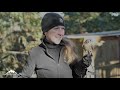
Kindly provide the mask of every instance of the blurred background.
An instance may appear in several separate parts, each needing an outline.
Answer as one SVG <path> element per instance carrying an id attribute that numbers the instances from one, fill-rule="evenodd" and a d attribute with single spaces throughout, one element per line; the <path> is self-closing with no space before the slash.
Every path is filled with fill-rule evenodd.
<path id="1" fill-rule="evenodd" d="M 86 78 L 119 78 L 120 76 L 120 12 L 55 12 L 60 14 L 65 20 L 66 33 L 66 37 L 70 38 L 72 40 L 78 45 L 78 49 L 81 57 L 84 55 L 84 51 L 82 47 L 82 44 L 84 40 L 88 38 L 92 40 L 94 42 L 92 43 L 95 47 L 95 48 L 93 52 L 93 59 L 92 66 L 89 67 Z M 46 12 L 0 12 L 0 78 L 4 78 L 4 74 L 10 70 L 14 70 L 18 73 L 21 72 L 22 68 L 25 64 L 28 53 L 31 48 L 36 46 L 40 44 L 41 43 L 40 39 L 42 38 L 42 33 L 40 23 L 41 25 L 41 20 L 45 13 L 48 13 Z"/>

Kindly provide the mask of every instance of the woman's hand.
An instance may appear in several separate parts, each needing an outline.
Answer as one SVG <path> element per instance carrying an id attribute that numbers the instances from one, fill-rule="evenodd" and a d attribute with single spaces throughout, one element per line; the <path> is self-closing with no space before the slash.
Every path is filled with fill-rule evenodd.
<path id="1" fill-rule="evenodd" d="M 84 62 L 82 63 L 86 65 L 85 66 L 86 68 L 90 66 L 92 61 L 92 56 L 93 56 L 91 52 L 88 51 L 88 54 L 84 55 L 82 61 Z"/>

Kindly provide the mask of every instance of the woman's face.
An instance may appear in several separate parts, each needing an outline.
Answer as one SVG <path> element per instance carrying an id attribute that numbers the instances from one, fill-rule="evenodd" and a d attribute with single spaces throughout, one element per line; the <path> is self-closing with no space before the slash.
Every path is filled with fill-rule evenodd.
<path id="1" fill-rule="evenodd" d="M 51 43 L 58 44 L 60 43 L 65 33 L 65 27 L 63 26 L 57 26 L 55 27 L 54 27 L 47 32 L 45 32 L 46 39 Z"/>

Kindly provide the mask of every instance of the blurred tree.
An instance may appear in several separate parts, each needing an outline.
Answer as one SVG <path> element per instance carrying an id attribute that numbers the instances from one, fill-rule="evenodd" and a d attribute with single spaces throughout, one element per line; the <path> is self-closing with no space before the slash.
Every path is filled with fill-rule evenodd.
<path id="1" fill-rule="evenodd" d="M 66 24 L 65 22 L 66 28 L 66 34 L 76 34 L 74 33 L 78 34 L 84 31 L 85 33 L 85 31 L 87 32 L 89 31 L 85 28 L 87 27 L 82 26 L 85 25 L 83 24 L 89 21 L 91 21 L 96 18 L 101 14 L 97 12 L 65 12 L 65 20 Z"/>
<path id="2" fill-rule="evenodd" d="M 65 20 L 66 24 L 65 22 L 66 28 L 66 34 L 79 34 L 85 32 L 99 32 L 108 31 L 119 30 L 120 16 L 120 12 L 64 12 L 65 14 Z"/>
<path id="3" fill-rule="evenodd" d="M 33 47 L 38 45 L 39 43 L 40 45 L 40 38 L 42 37 L 42 33 L 40 25 L 41 19 L 39 15 L 39 12 L 0 12 L 0 77 L 2 77 L 2 75 L 11 69 L 15 70 L 20 71 L 20 69 L 24 64 L 27 57 L 27 54 L 29 50 Z"/>

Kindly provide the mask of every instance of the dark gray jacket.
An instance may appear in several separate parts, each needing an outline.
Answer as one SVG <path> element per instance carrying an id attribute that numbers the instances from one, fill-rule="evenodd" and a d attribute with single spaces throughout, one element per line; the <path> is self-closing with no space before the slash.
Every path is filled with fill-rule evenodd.
<path id="1" fill-rule="evenodd" d="M 60 54 L 59 63 L 57 63 L 53 60 L 52 56 L 48 53 L 47 49 L 43 43 L 38 46 L 32 49 L 29 54 L 27 62 L 24 68 L 23 69 L 23 70 L 20 77 L 24 77 L 23 78 L 27 77 L 31 77 L 31 76 L 35 70 L 36 73 L 38 78 L 73 78 L 72 73 L 72 71 L 69 65 L 68 63 L 67 65 L 67 63 L 63 56 L 63 48 L 61 49 Z"/>
<path id="2" fill-rule="evenodd" d="M 87 59 L 84 58 L 78 62 L 77 62 L 73 64 L 69 65 L 64 58 L 63 51 L 64 47 L 61 49 L 60 54 L 59 60 L 58 64 L 54 59 L 53 61 L 53 57 L 48 53 L 48 50 L 45 44 L 43 43 L 38 46 L 32 49 L 29 53 L 28 59 L 26 64 L 23 69 L 22 73 L 19 74 L 19 77 L 22 78 L 30 78 L 34 71 L 36 72 L 37 78 L 83 78 L 86 73 L 87 69 L 87 67 L 91 64 L 89 62 L 91 58 L 88 57 Z M 87 63 L 89 63 L 89 64 L 87 64 L 86 63 L 87 60 Z M 62 47 L 62 44 L 61 45 Z"/>

